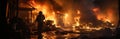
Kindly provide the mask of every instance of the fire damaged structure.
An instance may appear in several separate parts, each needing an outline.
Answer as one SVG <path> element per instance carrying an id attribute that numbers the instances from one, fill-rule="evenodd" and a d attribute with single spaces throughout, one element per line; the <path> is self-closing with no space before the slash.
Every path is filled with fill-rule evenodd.
<path id="1" fill-rule="evenodd" d="M 120 22 L 119 18 L 118 1 L 119 0 L 6 0 L 8 1 L 4 1 L 5 7 L 3 6 L 5 10 L 2 11 L 2 14 L 0 17 L 4 19 L 0 19 L 1 21 L 0 25 L 1 24 L 4 25 L 2 29 L 6 35 L 3 37 L 8 37 L 5 39 L 119 39 L 119 34 L 120 36 L 119 30 L 120 32 L 120 26 L 119 22 Z M 3 15 L 5 15 L 5 16 L 1 16 Z"/>

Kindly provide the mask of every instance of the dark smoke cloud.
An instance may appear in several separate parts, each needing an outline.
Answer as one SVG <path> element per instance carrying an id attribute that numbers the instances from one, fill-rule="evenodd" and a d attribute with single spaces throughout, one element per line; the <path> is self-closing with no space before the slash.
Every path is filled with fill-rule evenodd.
<path id="1" fill-rule="evenodd" d="M 100 7 L 100 9 L 105 10 L 103 9 L 111 7 L 118 8 L 118 0 L 96 0 L 93 2 L 96 7 Z"/>

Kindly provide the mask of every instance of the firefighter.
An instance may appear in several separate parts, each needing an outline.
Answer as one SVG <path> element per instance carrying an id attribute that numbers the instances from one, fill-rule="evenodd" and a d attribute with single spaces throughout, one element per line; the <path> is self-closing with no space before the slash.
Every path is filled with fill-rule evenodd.
<path id="1" fill-rule="evenodd" d="M 38 16 L 37 16 L 36 20 L 38 23 L 38 39 L 42 39 L 42 33 L 41 35 L 42 31 L 44 21 L 43 23 L 43 21 L 45 18 L 42 12 L 43 11 L 40 11 Z"/>

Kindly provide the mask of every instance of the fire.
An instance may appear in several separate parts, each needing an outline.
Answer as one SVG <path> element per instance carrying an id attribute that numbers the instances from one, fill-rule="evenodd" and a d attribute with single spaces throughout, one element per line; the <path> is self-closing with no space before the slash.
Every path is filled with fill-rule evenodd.
<path id="1" fill-rule="evenodd" d="M 114 15 L 114 11 L 111 9 L 107 9 L 106 14 L 107 12 L 108 18 L 110 21 L 111 22 L 113 22 L 115 20 Z"/>
<path id="2" fill-rule="evenodd" d="M 79 26 L 80 24 L 80 20 L 79 22 L 80 17 L 76 17 L 74 18 L 75 22 L 75 26 Z"/>
<path id="3" fill-rule="evenodd" d="M 101 12 L 99 8 L 97 7 L 92 9 L 94 10 L 93 11 L 97 17 L 98 20 L 101 20 L 105 22 L 108 22 L 112 23 L 113 21 L 112 17 L 113 18 L 114 18 L 113 13 L 114 13 L 112 9 L 108 9 L 104 12 Z M 104 13 L 104 14 L 103 15 L 103 13 Z"/>
<path id="4" fill-rule="evenodd" d="M 77 10 L 77 14 L 80 14 L 80 12 L 81 11 Z"/>
<path id="5" fill-rule="evenodd" d="M 63 17 L 64 26 L 66 27 L 70 27 L 71 25 L 71 14 L 69 12 L 65 12 L 64 16 Z"/>
<path id="6" fill-rule="evenodd" d="M 46 20 L 51 20 L 55 22 L 52 24 L 56 24 L 55 13 L 54 11 L 51 15 L 46 15 L 45 21 Z"/>
<path id="7" fill-rule="evenodd" d="M 84 24 L 80 23 L 80 19 L 82 19 L 80 17 L 81 11 L 76 9 L 76 14 L 74 11 L 70 10 L 65 10 L 67 11 L 62 12 L 62 15 L 60 11 L 57 11 L 53 10 L 53 9 L 50 5 L 46 3 L 42 5 L 38 3 L 34 2 L 36 1 L 31 1 L 30 4 L 37 9 L 31 12 L 34 12 L 32 14 L 36 16 L 32 18 L 34 19 L 33 22 L 35 20 L 37 15 L 39 11 L 42 11 L 45 17 L 45 20 L 44 21 L 48 20 L 52 20 L 54 22 L 51 24 L 54 24 L 56 28 L 59 28 L 65 31 L 69 31 L 67 30 L 80 33 L 81 31 L 79 30 L 85 29 L 87 31 L 100 30 L 104 27 L 101 27 L 99 24 L 98 26 L 100 27 L 90 27 L 94 24 L 91 23 L 87 24 L 88 23 Z M 102 13 L 98 7 L 97 7 L 92 9 L 97 18 L 97 20 L 100 20 L 104 22 L 108 22 L 112 23 L 113 19 L 112 20 L 113 16 L 113 14 L 112 16 L 113 12 L 111 9 L 107 9 L 109 10 L 105 12 L 108 14 L 102 14 L 103 12 Z M 56 39 L 57 37 L 56 33 L 55 32 L 57 31 L 49 31 L 51 32 L 46 32 L 42 33 L 43 37 L 43 39 Z M 72 37 L 72 35 L 68 33 L 65 35 L 63 35 L 67 37 L 64 39 L 67 39 L 71 37 Z M 64 24 L 62 25 L 57 25 L 59 24 Z M 75 15 L 73 15 L 73 12 L 74 12 Z M 75 35 L 77 36 L 81 35 L 79 34 L 80 35 Z M 112 25 L 114 25 L 113 23 Z M 59 21 L 61 22 L 58 22 Z"/>
<path id="8" fill-rule="evenodd" d="M 99 10 L 99 8 L 95 7 L 97 8 L 93 8 L 93 10 L 96 14 Z"/>
<path id="9" fill-rule="evenodd" d="M 42 33 L 43 37 L 42 39 L 56 39 L 55 31 L 50 31 L 49 33 L 47 32 Z"/>
<path id="10" fill-rule="evenodd" d="M 64 20 L 65 20 L 64 24 L 70 24 L 68 20 L 69 16 L 67 13 L 64 15 Z"/>
<path id="11" fill-rule="evenodd" d="M 56 16 L 55 18 L 56 15 L 54 11 L 53 10 L 49 10 L 51 9 L 48 4 L 40 5 L 42 4 L 37 3 L 33 0 L 28 3 L 33 6 L 33 7 L 37 9 L 33 11 L 32 12 L 33 16 L 35 13 L 35 17 L 32 17 L 34 20 L 31 21 L 35 21 L 35 20 L 37 16 L 36 13 L 37 15 L 39 11 L 42 11 L 45 17 L 45 20 L 50 20 L 54 21 L 53 25 L 54 24 L 58 23 L 56 21 Z"/>

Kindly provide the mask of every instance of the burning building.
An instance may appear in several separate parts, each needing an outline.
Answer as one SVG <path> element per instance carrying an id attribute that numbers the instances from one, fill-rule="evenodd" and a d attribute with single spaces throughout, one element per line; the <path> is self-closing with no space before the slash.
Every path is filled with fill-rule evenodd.
<path id="1" fill-rule="evenodd" d="M 43 37 L 43 39 L 67 39 L 78 38 L 76 39 L 80 38 L 82 39 L 82 36 L 87 36 L 90 38 L 95 38 L 103 36 L 103 33 L 101 33 L 101 35 L 98 34 L 98 32 L 104 32 L 104 29 L 109 28 L 114 31 L 115 28 L 117 27 L 119 18 L 118 11 L 118 6 L 117 1 L 119 0 L 11 0 L 13 1 L 8 1 L 7 8 L 8 6 L 7 11 L 8 13 L 6 15 L 8 19 L 13 18 L 11 17 L 17 16 L 21 18 L 25 21 L 26 21 L 27 24 L 31 26 L 28 27 L 34 26 L 34 28 L 31 28 L 31 30 L 35 28 L 36 30 L 37 23 L 35 21 L 39 11 L 42 11 L 45 17 L 44 24 L 45 27 L 43 29 L 49 28 L 49 30 L 46 31 L 42 33 Z M 96 35 L 96 37 L 90 37 L 92 35 Z M 49 27 L 48 27 L 47 23 L 53 25 L 49 25 Z M 112 33 L 111 36 L 113 36 Z M 95 33 L 97 34 L 92 34 Z M 33 32 L 32 30 L 31 32 Z"/>

